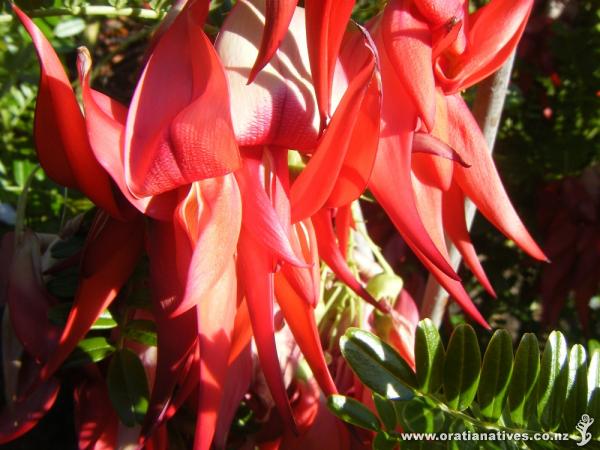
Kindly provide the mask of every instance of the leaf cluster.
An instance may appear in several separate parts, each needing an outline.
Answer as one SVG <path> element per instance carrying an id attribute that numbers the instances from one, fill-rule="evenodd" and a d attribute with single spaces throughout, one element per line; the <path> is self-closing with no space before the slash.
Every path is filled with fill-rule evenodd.
<path id="1" fill-rule="evenodd" d="M 501 449 L 506 448 L 571 448 L 583 438 L 577 427 L 584 413 L 600 422 L 600 350 L 595 342 L 587 350 L 578 343 L 569 348 L 563 334 L 557 331 L 551 333 L 541 354 L 538 341 L 534 334 L 524 334 L 514 356 L 510 333 L 501 329 L 495 332 L 482 357 L 478 340 L 473 328 L 465 323 L 456 327 L 445 348 L 436 327 L 427 318 L 418 324 L 415 345 L 416 372 L 415 373 L 393 348 L 369 332 L 354 328 L 349 329 L 340 341 L 341 351 L 347 362 L 366 387 L 372 390 L 376 414 L 365 405 L 352 398 L 340 395 L 329 397 L 329 408 L 339 417 L 348 423 L 374 432 L 373 449 L 393 449 L 399 444 L 404 448 L 462 448 L 473 444 L 477 448 Z M 462 436 L 463 431 L 481 434 L 503 436 L 504 440 L 479 442 L 452 440 L 446 442 L 406 440 L 402 432 L 425 433 L 443 433 Z M 600 448 L 600 425 L 594 422 L 587 431 L 593 439 L 587 445 L 591 448 Z M 517 434 L 524 437 L 518 441 L 505 438 Z M 538 439 L 542 435 L 550 440 Z"/>

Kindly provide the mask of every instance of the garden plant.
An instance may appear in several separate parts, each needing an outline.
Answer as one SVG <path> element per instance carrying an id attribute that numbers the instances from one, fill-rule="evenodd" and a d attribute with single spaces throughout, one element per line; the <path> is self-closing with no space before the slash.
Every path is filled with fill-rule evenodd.
<path id="1" fill-rule="evenodd" d="M 600 171 L 598 167 L 600 123 L 600 11 L 593 1 L 469 0 L 108 0 L 23 0 L 0 8 L 0 222 L 0 277 L 2 384 L 0 443 L 8 448 L 105 449 L 227 449 L 600 448 L 600 347 L 598 343 L 600 298 Z M 572 54 L 552 46 L 568 39 L 578 39 Z"/>

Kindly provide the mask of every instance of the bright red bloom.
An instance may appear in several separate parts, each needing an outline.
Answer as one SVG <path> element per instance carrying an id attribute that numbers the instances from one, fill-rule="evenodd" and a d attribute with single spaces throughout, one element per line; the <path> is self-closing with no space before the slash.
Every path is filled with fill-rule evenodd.
<path id="1" fill-rule="evenodd" d="M 129 109 L 125 131 L 124 152 L 125 178 L 127 186 L 136 197 L 144 197 L 160 194 L 202 179 L 222 176 L 240 167 L 240 158 L 233 132 L 229 108 L 227 84 L 222 66 L 214 48 L 203 30 L 207 1 L 188 2 L 183 11 L 155 45 L 138 83 Z"/>
<path id="2" fill-rule="evenodd" d="M 500 67 L 514 49 L 524 29 L 532 4 L 531 0 L 512 2 L 494 0 L 473 14 L 467 14 L 468 4 L 458 1 L 454 2 L 394 0 L 388 4 L 382 16 L 370 25 L 379 50 L 384 88 L 382 123 L 382 136 L 370 188 L 407 242 L 424 264 L 470 315 L 482 324 L 486 325 L 448 264 L 444 230 L 456 244 L 468 264 L 487 289 L 493 293 L 470 241 L 464 220 L 464 198 L 469 197 L 484 215 L 505 234 L 536 259 L 546 258 L 532 239 L 515 212 L 502 185 L 478 125 L 466 105 L 457 92 L 484 78 Z M 391 186 L 398 186 L 400 191 L 392 190 Z"/>
<path id="3" fill-rule="evenodd" d="M 38 157 L 40 163 L 49 177 L 58 183 L 67 187 L 78 189 L 95 203 L 115 216 L 120 216 L 121 212 L 112 191 L 110 179 L 94 156 L 87 137 L 84 119 L 68 78 L 56 53 L 39 29 L 14 3 L 13 10 L 33 40 L 40 64 L 40 80 L 36 106 L 34 132 Z"/>

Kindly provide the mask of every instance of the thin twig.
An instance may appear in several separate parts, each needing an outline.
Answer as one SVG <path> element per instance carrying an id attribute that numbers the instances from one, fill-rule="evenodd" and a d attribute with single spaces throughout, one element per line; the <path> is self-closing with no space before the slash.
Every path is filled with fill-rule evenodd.
<path id="1" fill-rule="evenodd" d="M 473 114 L 477 121 L 485 138 L 489 151 L 492 152 L 499 127 L 515 56 L 514 52 L 501 68 L 493 75 L 484 80 L 479 84 L 473 108 Z M 448 293 L 442 288 L 434 277 L 430 274 L 427 284 L 421 308 L 421 318 L 428 317 L 439 327 L 442 321 L 448 301 Z M 456 271 L 461 263 L 461 256 L 456 247 L 450 244 L 448 250 L 451 265 Z M 476 211 L 475 205 L 467 199 L 465 203 L 465 210 L 467 229 L 471 227 Z"/>
<path id="2" fill-rule="evenodd" d="M 125 16 L 151 20 L 159 20 L 165 15 L 165 11 L 157 11 L 145 8 L 117 8 L 107 5 L 87 5 L 83 6 L 74 6 L 70 8 L 65 7 L 57 8 L 49 8 L 26 11 L 30 17 L 72 16 L 103 16 L 110 17 Z M 11 14 L 5 13 L 0 15 L 0 23 L 10 23 L 15 17 Z"/>

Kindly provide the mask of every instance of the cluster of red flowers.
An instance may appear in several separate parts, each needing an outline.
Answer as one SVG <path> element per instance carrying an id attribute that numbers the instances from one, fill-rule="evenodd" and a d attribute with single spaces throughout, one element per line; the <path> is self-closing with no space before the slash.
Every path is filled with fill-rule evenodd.
<path id="1" fill-rule="evenodd" d="M 45 305 L 34 308 L 40 321 L 22 318 L 32 312 L 10 304 L 15 332 L 34 361 L 32 389 L 12 407 L 22 415 L 0 429 L 3 442 L 28 430 L 57 395 L 56 371 L 123 286 L 145 251 L 149 257 L 158 352 L 150 404 L 139 438 L 150 448 L 163 448 L 166 422 L 192 394 L 197 408 L 196 449 L 210 449 L 221 416 L 231 417 L 248 383 L 243 369 L 252 337 L 272 398 L 287 428 L 305 435 L 326 413 L 315 410 L 319 395 L 314 385 L 307 387 L 314 401 L 290 402 L 281 371 L 275 341 L 274 306 L 275 301 L 324 394 L 338 391 L 324 357 L 313 311 L 320 299 L 320 258 L 363 298 L 385 312 L 389 307 L 371 298 L 346 265 L 345 256 L 351 205 L 368 187 L 414 252 L 474 320 L 487 327 L 447 260 L 446 236 L 456 245 L 480 281 L 492 292 L 470 240 L 464 218 L 464 199 L 468 196 L 488 219 L 534 258 L 546 259 L 520 221 L 506 195 L 482 135 L 460 93 L 497 70 L 518 45 L 534 0 L 494 0 L 471 14 L 466 0 L 390 0 L 381 14 L 362 27 L 349 21 L 355 1 L 305 0 L 303 9 L 293 0 L 241 0 L 232 8 L 214 44 L 203 31 L 210 1 L 189 0 L 177 15 L 173 10 L 158 31 L 129 106 L 123 105 L 90 87 L 90 55 L 84 48 L 79 51 L 78 66 L 83 105 L 81 109 L 58 57 L 36 25 L 17 6 L 13 9 L 31 36 L 39 57 L 41 74 L 35 119 L 35 138 L 40 163 L 49 177 L 64 186 L 82 191 L 99 209 L 84 248 L 80 283 L 66 326 L 61 331 L 44 324 Z M 98 412 L 87 411 L 78 419 L 82 448 L 116 447 L 116 427 Z M 105 398 L 105 388 L 94 378 L 77 392 L 80 405 Z M 306 163 L 298 175 L 288 167 L 288 153 L 298 151 Z M 300 438 L 287 434 L 272 445 L 293 448 Z"/>

